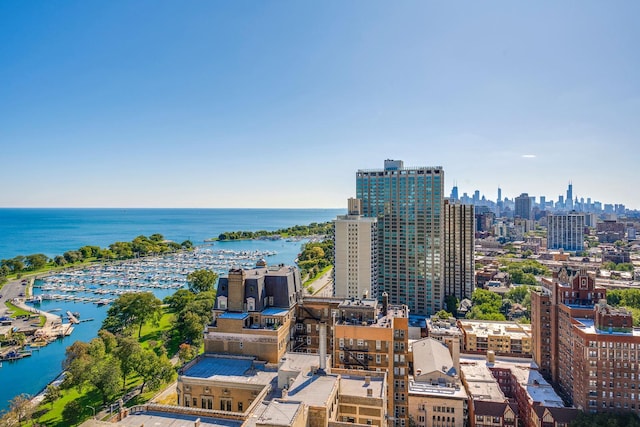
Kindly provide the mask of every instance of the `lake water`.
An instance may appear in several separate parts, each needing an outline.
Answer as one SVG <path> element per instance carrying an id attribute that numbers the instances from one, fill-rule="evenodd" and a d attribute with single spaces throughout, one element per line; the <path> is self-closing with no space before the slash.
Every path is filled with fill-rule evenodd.
<path id="1" fill-rule="evenodd" d="M 291 226 L 328 221 L 343 213 L 343 209 L 0 209 L 0 259 L 42 252 L 51 257 L 87 245 L 107 246 L 116 241 L 129 241 L 139 235 L 163 234 L 165 238 L 180 242 L 189 239 L 199 246 L 205 240 L 226 231 L 247 230 L 274 230 Z M 79 312 L 82 319 L 95 319 L 76 325 L 72 335 L 33 352 L 33 356 L 14 362 L 4 362 L 0 371 L 0 410 L 6 409 L 8 401 L 20 393 L 36 394 L 60 373 L 66 347 L 77 340 L 88 341 L 95 337 L 109 306 L 98 306 L 94 303 L 53 300 L 42 302 L 40 309 L 58 313 Z M 265 259 L 270 264 L 292 264 L 300 250 L 301 242 L 258 240 L 254 241 L 216 242 L 212 248 L 216 250 L 276 252 Z M 176 291 L 168 289 L 150 289 L 161 299 Z M 35 294 L 47 292 L 35 288 Z"/>

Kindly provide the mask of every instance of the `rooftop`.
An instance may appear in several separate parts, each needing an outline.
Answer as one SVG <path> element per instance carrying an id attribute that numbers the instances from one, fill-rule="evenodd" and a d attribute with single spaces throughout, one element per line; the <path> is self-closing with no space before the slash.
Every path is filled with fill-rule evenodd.
<path id="1" fill-rule="evenodd" d="M 341 375 L 340 384 L 340 392 L 342 395 L 346 395 L 358 397 L 370 397 L 380 399 L 384 397 L 385 383 L 385 376 L 375 377 L 371 377 L 367 386 L 365 376 Z M 372 395 L 368 396 L 367 392 L 368 388 L 372 390 Z"/>
<path id="2" fill-rule="evenodd" d="M 487 362 L 485 358 L 478 358 L 466 356 L 461 357 L 461 369 L 470 388 L 470 392 L 473 398 L 479 399 L 474 391 L 476 384 L 485 384 L 492 381 L 499 388 L 497 381 L 491 372 L 490 368 L 509 370 L 517 382 L 526 390 L 532 401 L 539 402 L 545 406 L 550 407 L 564 407 L 562 400 L 548 383 L 537 370 L 537 366 L 532 360 L 515 360 L 512 358 L 497 358 L 494 363 Z M 480 399 L 481 400 L 500 400 L 499 394 L 493 394 L 490 399 Z M 499 393 L 504 397 L 502 391 Z M 491 391 L 490 387 L 487 391 Z"/>
<path id="3" fill-rule="evenodd" d="M 612 336 L 629 336 L 640 337 L 640 328 L 635 327 L 631 329 L 631 332 L 625 332 L 607 331 L 599 330 L 595 328 L 595 324 L 593 319 L 573 318 L 580 324 L 575 324 L 578 328 L 587 334 L 611 335 Z"/>
<path id="4" fill-rule="evenodd" d="M 464 320 L 459 320 L 460 327 L 469 333 L 472 333 L 479 337 L 484 337 L 500 335 L 503 336 L 508 336 L 512 339 L 531 338 L 531 325 L 525 324 L 521 324 L 514 322 L 499 322 Z"/>
<path id="5" fill-rule="evenodd" d="M 185 377 L 209 379 L 214 379 L 227 382 L 236 382 L 246 384 L 263 385 L 267 385 L 277 376 L 277 372 L 273 372 L 265 371 L 262 364 L 256 363 L 250 358 L 221 357 L 219 356 L 206 355 L 185 369 L 182 375 Z"/>
<path id="6" fill-rule="evenodd" d="M 261 313 L 262 315 L 271 316 L 284 316 L 288 314 L 289 313 L 289 309 L 273 307 L 265 309 Z"/>
<path id="7" fill-rule="evenodd" d="M 305 402 L 308 406 L 325 406 L 329 405 L 333 390 L 338 387 L 339 376 L 333 375 L 319 375 L 307 374 L 298 376 L 291 385 L 287 393 L 286 400 L 299 401 Z"/>
<path id="8" fill-rule="evenodd" d="M 243 424 L 241 421 L 213 418 L 209 418 L 197 416 L 170 413 L 156 412 L 137 412 L 131 414 L 117 423 L 109 424 L 115 426 L 137 427 L 144 426 L 167 427 L 193 427 L 196 420 L 200 418 L 200 427 L 239 427 Z"/>
<path id="9" fill-rule="evenodd" d="M 272 400 L 267 406 L 261 414 L 257 417 L 256 422 L 257 425 L 263 424 L 283 426 L 289 426 L 293 425 L 297 415 L 303 406 L 301 402 L 278 400 Z"/>

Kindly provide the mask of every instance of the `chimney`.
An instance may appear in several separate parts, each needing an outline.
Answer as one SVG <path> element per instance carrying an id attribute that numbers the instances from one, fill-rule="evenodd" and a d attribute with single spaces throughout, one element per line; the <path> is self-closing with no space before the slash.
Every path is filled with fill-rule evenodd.
<path id="1" fill-rule="evenodd" d="M 383 292 L 382 297 L 382 307 L 383 315 L 386 316 L 387 314 L 389 302 L 388 294 L 387 292 Z"/>
<path id="2" fill-rule="evenodd" d="M 373 389 L 371 388 L 367 388 L 367 395 L 368 397 L 372 397 L 373 393 Z"/>
<path id="3" fill-rule="evenodd" d="M 194 423 L 194 427 L 200 427 L 201 421 L 201 419 L 199 418 L 197 418 Z"/>
<path id="4" fill-rule="evenodd" d="M 322 321 L 319 326 L 319 364 L 318 375 L 324 375 L 326 369 L 327 347 L 327 338 L 326 323 Z"/>
<path id="5" fill-rule="evenodd" d="M 369 386 L 371 382 L 371 377 L 370 375 L 366 375 L 364 379 L 365 383 L 364 382 L 365 386 Z"/>

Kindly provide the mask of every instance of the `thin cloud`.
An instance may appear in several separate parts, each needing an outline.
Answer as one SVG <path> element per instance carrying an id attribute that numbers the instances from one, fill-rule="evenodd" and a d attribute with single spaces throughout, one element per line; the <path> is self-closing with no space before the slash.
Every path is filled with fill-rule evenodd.
<path id="1" fill-rule="evenodd" d="M 524 158 L 534 158 L 538 157 L 534 154 L 525 154 L 520 157 Z"/>

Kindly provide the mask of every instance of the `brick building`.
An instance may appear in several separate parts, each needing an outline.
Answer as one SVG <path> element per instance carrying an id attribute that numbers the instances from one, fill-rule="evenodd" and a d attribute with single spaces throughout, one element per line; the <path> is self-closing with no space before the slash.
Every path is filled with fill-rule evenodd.
<path id="1" fill-rule="evenodd" d="M 606 304 L 606 289 L 596 286 L 595 278 L 584 270 L 570 271 L 563 269 L 554 280 L 545 282 L 546 289 L 532 296 L 532 312 L 542 314 L 544 319 L 532 316 L 532 327 L 534 339 L 534 360 L 542 367 L 542 371 L 559 389 L 564 398 L 578 408 L 592 413 L 604 411 L 618 412 L 627 411 L 640 413 L 640 379 L 638 375 L 640 352 L 640 330 L 633 328 L 632 315 L 627 310 L 612 308 Z"/>

